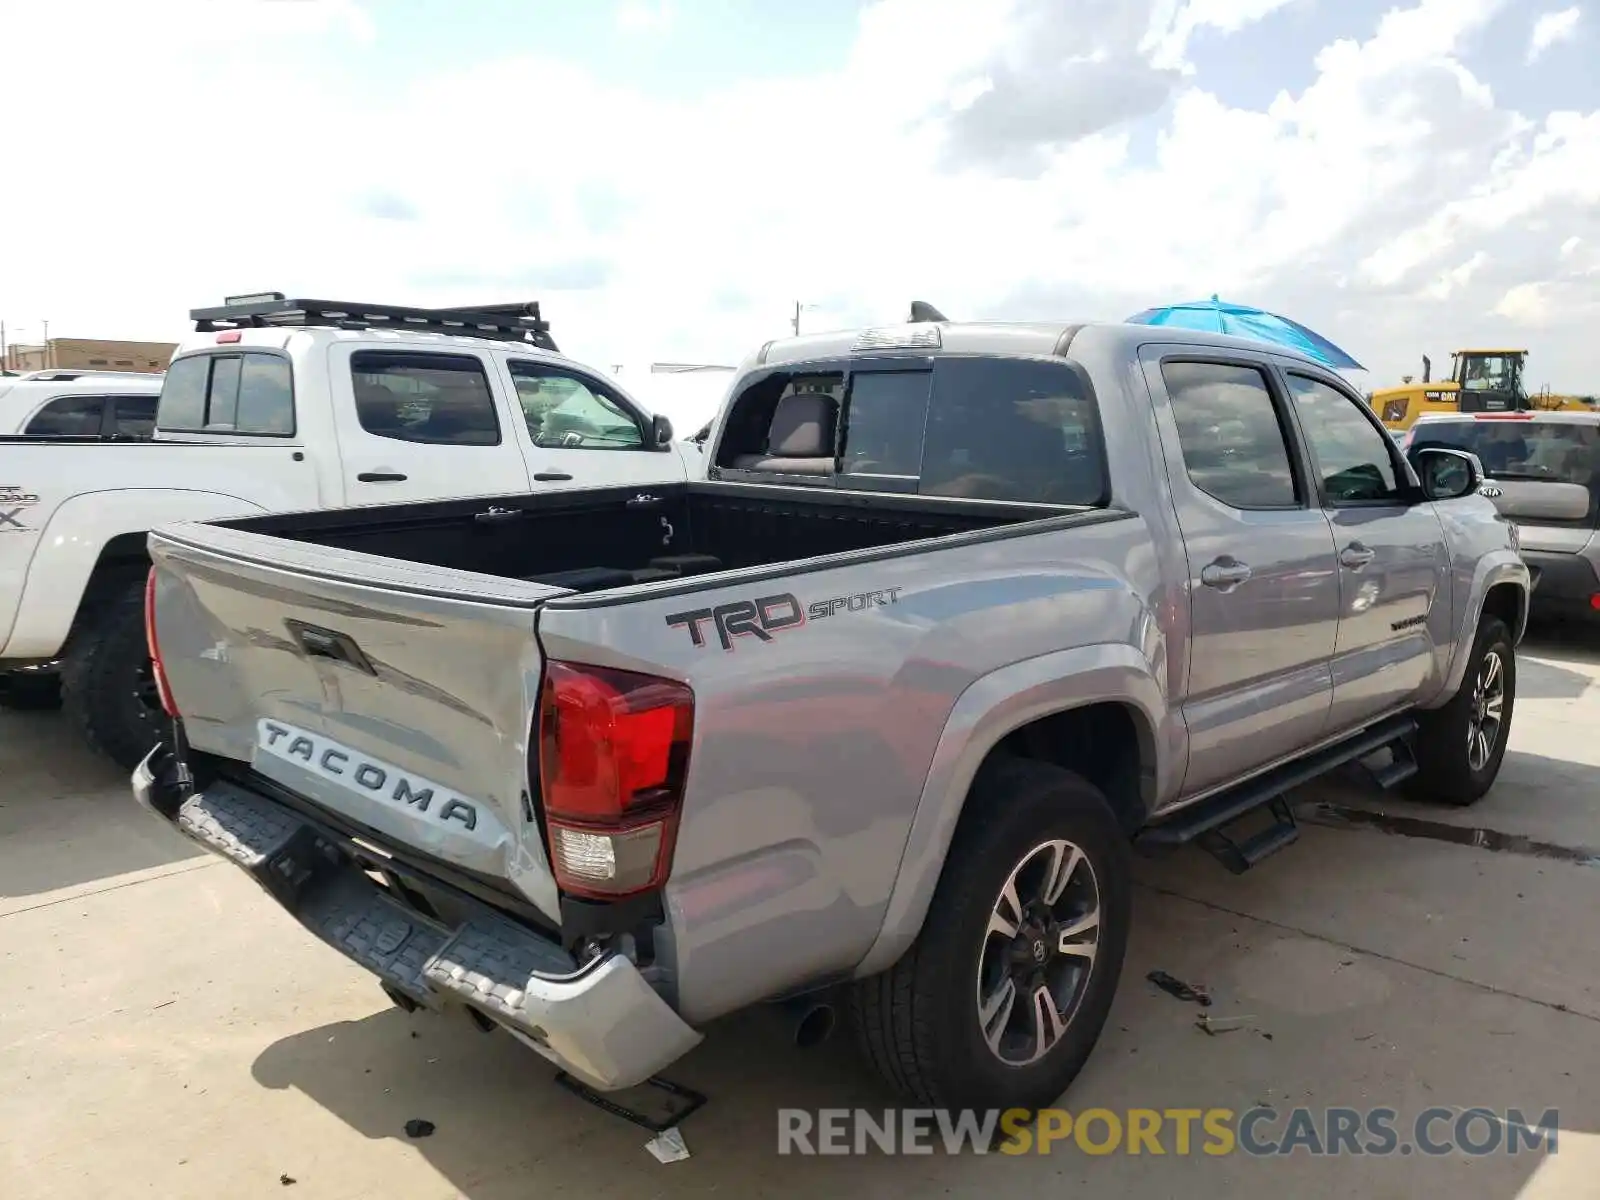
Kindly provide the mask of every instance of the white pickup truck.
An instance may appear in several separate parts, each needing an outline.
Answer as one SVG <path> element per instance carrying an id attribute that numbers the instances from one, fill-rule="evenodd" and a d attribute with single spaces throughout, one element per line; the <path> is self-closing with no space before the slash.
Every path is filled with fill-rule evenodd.
<path id="1" fill-rule="evenodd" d="M 85 370 L 43 370 L 20 376 L 0 377 L 0 435 L 61 438 L 103 438 L 146 441 L 153 433 L 157 398 L 163 381 L 160 374 Z"/>
<path id="2" fill-rule="evenodd" d="M 291 299 L 269 292 L 190 312 L 196 331 L 181 343 L 164 378 L 153 441 L 129 442 L 0 437 L 0 672 L 19 693 L 58 677 L 63 706 L 93 745 L 130 770 L 158 739 L 159 705 L 150 672 L 142 616 L 148 530 L 172 522 L 458 498 L 471 510 L 471 498 L 599 486 L 650 486 L 685 481 L 686 460 L 666 418 L 652 415 L 605 374 L 561 356 L 536 303 L 443 310 Z"/>

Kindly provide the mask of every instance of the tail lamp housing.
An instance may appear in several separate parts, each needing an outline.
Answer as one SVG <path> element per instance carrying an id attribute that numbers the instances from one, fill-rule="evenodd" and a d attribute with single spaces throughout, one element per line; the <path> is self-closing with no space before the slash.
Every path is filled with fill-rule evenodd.
<path id="1" fill-rule="evenodd" d="M 568 894 L 593 899 L 615 899 L 659 889 L 670 874 L 693 733 L 694 696 L 681 682 L 616 669 L 554 661 L 546 663 L 537 721 L 538 775 L 552 867 L 558 886 Z"/>
<path id="2" fill-rule="evenodd" d="M 147 576 L 144 608 L 146 640 L 154 680 L 162 707 L 167 715 L 174 718 L 179 716 L 165 673 L 161 657 L 156 629 L 155 610 L 156 570 L 153 566 Z"/>

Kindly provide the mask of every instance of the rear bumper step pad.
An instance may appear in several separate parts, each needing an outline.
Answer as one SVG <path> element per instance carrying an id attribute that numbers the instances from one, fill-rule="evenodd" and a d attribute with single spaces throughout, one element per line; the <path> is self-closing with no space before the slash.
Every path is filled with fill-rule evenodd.
<path id="1" fill-rule="evenodd" d="M 606 954 L 581 968 L 556 944 L 487 909 L 452 929 L 399 904 L 329 837 L 283 805 L 230 783 L 220 781 L 186 797 L 179 788 L 171 756 L 159 748 L 134 772 L 133 787 L 138 802 L 202 847 L 240 867 L 309 931 L 419 1006 L 438 1011 L 453 1003 L 467 1005 L 505 1027 L 569 1073 L 601 1091 L 637 1085 L 684 1054 L 702 1039 L 648 984 L 628 958 Z"/>

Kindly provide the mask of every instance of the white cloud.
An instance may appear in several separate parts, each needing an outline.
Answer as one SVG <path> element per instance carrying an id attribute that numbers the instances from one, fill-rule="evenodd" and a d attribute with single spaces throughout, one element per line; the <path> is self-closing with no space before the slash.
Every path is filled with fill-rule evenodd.
<path id="1" fill-rule="evenodd" d="M 634 34 L 655 33 L 663 31 L 672 24 L 674 13 L 668 0 L 623 0 L 616 11 L 616 23 L 623 32 Z"/>
<path id="2" fill-rule="evenodd" d="M 1464 262 L 1443 272 L 1424 289 L 1425 295 L 1436 300 L 1445 300 L 1466 286 L 1488 261 L 1488 256 L 1482 251 L 1478 251 Z"/>
<path id="3" fill-rule="evenodd" d="M 1552 300 L 1548 293 L 1547 285 L 1540 283 L 1530 283 L 1515 285 L 1505 293 L 1495 307 L 1495 313 L 1521 325 L 1536 326 L 1544 324 L 1552 313 Z"/>
<path id="4" fill-rule="evenodd" d="M 1563 10 L 1545 13 L 1539 16 L 1532 27 L 1526 62 L 1533 63 L 1546 51 L 1556 44 L 1571 39 L 1575 34 L 1581 18 L 1581 11 L 1576 5 Z"/>
<path id="5" fill-rule="evenodd" d="M 1591 389 L 1582 299 L 1600 234 L 1600 112 L 1514 113 L 1462 57 L 1504 0 L 1415 0 L 1322 49 L 1310 84 L 1257 110 L 1230 107 L 1188 57 L 1196 30 L 1235 31 L 1279 8 L 1278 0 L 1081 0 L 1065 18 L 1058 0 L 882 0 L 863 9 L 853 42 L 824 73 L 744 80 L 700 94 L 652 95 L 608 67 L 487 48 L 480 60 L 415 74 L 394 97 L 367 96 L 316 62 L 382 54 L 390 8 L 347 3 L 152 1 L 106 25 L 61 0 L 24 10 L 41 45 L 75 30 L 73 58 L 7 57 L 7 88 L 92 152 L 96 188 L 36 177 L 9 189 L 1 316 L 16 322 L 42 312 L 62 334 L 172 336 L 190 306 L 261 287 L 419 303 L 540 296 L 563 347 L 600 364 L 671 359 L 729 362 L 784 330 L 796 299 L 810 303 L 805 328 L 901 318 L 914 296 L 957 316 L 1118 318 L 1148 305 L 1213 293 L 1284 310 L 1346 345 L 1382 382 L 1515 320 L 1540 328 L 1535 354 L 1554 385 Z M 166 143 L 102 137 L 109 103 L 121 128 L 171 132 Z M 527 111 L 538 97 L 527 127 L 459 115 Z M 280 110 L 241 97 L 289 97 Z"/>

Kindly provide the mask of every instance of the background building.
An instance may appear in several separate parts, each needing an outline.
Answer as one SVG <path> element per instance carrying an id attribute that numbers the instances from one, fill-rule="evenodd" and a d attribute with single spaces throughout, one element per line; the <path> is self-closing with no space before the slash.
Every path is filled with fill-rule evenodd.
<path id="1" fill-rule="evenodd" d="M 92 369 L 157 373 L 164 372 L 177 346 L 171 343 L 87 339 L 53 338 L 42 344 L 18 344 L 5 347 L 4 369 L 18 373 L 46 369 Z"/>

